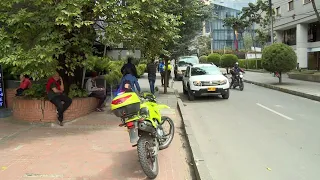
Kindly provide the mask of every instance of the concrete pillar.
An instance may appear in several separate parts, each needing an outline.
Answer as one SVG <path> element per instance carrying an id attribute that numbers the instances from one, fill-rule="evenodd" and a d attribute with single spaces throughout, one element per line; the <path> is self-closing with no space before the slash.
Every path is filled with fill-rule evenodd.
<path id="1" fill-rule="evenodd" d="M 308 54 L 307 50 L 308 40 L 308 24 L 297 24 L 296 39 L 296 51 L 298 59 L 299 67 L 302 68 L 307 68 L 308 64 Z"/>
<path id="2" fill-rule="evenodd" d="M 275 31 L 276 37 L 276 42 L 281 43 L 283 43 L 284 38 L 283 37 L 283 31 L 277 30 L 279 31 Z"/>

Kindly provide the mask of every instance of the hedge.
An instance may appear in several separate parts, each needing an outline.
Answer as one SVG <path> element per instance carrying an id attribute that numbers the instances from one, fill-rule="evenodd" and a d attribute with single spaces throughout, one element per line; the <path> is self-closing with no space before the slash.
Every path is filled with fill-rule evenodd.
<path id="1" fill-rule="evenodd" d="M 214 54 L 210 54 L 207 59 L 207 61 L 213 63 L 217 66 L 219 67 L 221 64 L 220 60 L 221 62 L 221 55 L 216 53 L 212 53 Z"/>
<path id="2" fill-rule="evenodd" d="M 239 65 L 241 68 L 252 69 L 263 69 L 262 64 L 262 60 L 260 59 L 239 59 Z M 256 62 L 257 60 L 257 64 L 258 68 L 256 68 Z M 245 66 L 247 65 L 248 67 Z"/>

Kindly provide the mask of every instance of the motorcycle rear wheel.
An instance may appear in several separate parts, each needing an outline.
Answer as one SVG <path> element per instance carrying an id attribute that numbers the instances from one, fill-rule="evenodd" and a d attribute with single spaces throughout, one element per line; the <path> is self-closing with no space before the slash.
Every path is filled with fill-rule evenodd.
<path id="1" fill-rule="evenodd" d="M 147 176 L 147 177 L 151 179 L 155 179 L 157 176 L 159 172 L 158 156 L 157 155 L 153 155 L 151 148 L 153 147 L 152 142 L 152 138 L 149 136 L 143 135 L 145 136 L 141 136 L 138 142 L 137 148 L 138 152 L 138 156 L 140 164 L 144 172 Z"/>
<path id="2" fill-rule="evenodd" d="M 167 137 L 165 141 L 160 144 L 159 149 L 162 150 L 168 148 L 172 141 L 174 136 L 175 128 L 174 123 L 172 119 L 166 116 L 163 116 L 161 117 L 162 121 L 161 125 L 162 125 L 166 122 L 168 122 L 170 125 L 170 130 L 169 130 L 170 132 L 166 135 Z"/>

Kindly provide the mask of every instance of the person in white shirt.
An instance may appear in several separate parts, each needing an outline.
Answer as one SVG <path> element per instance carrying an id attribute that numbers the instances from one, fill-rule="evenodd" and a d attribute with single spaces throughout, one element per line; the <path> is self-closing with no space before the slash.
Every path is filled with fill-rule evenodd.
<path id="1" fill-rule="evenodd" d="M 102 106 L 103 108 L 103 104 L 106 98 L 106 93 L 105 88 L 98 88 L 96 84 L 96 78 L 98 77 L 96 72 L 93 72 L 90 78 L 87 80 L 86 85 L 86 89 L 89 95 L 89 97 L 94 97 L 98 99 L 99 99 L 99 103 L 96 109 L 96 111 L 100 112 L 103 111 Z"/>

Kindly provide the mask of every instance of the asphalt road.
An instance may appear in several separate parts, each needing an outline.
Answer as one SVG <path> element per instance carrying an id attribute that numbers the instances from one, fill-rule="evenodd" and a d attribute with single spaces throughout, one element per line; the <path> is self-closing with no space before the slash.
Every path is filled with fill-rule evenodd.
<path id="1" fill-rule="evenodd" d="M 230 98 L 226 101 L 221 98 L 200 98 L 192 102 L 188 101 L 186 96 L 182 94 L 182 85 L 181 81 L 175 81 L 174 86 L 178 90 L 187 110 L 191 125 L 205 160 L 212 176 L 217 180 L 311 180 L 320 179 L 320 103 L 280 92 L 245 83 L 245 91 L 231 90 Z"/>

